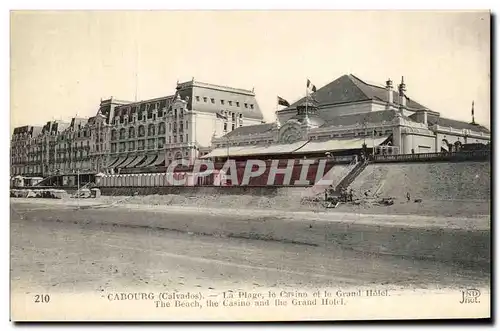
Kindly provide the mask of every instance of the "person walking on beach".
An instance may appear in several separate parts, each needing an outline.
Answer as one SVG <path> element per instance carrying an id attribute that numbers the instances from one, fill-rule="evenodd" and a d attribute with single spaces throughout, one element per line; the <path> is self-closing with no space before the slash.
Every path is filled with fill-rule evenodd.
<path id="1" fill-rule="evenodd" d="M 411 198 L 411 197 L 409 192 L 407 192 L 406 198 L 407 196 L 407 201 L 410 202 Z"/>

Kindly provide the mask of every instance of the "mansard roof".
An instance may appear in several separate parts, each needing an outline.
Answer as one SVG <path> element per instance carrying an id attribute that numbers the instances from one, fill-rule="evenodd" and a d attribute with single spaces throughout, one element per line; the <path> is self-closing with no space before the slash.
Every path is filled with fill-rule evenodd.
<path id="1" fill-rule="evenodd" d="M 270 131 L 273 127 L 274 123 L 263 123 L 265 124 L 261 124 L 245 126 L 239 127 L 232 131 L 228 133 L 223 137 L 228 138 L 229 138 L 237 136 L 241 136 L 253 134 L 259 134 L 264 133 Z"/>
<path id="2" fill-rule="evenodd" d="M 378 123 L 389 122 L 393 120 L 396 114 L 393 110 L 385 111 L 380 111 L 347 115 L 339 116 L 326 122 L 322 127 L 337 126 L 347 126 L 359 124 L 360 125 L 371 123 Z"/>
<path id="3" fill-rule="evenodd" d="M 323 105 L 332 105 L 352 103 L 372 100 L 377 101 L 388 102 L 386 89 L 382 86 L 373 85 L 365 82 L 359 78 L 351 74 L 348 75 L 344 75 L 317 90 L 313 97 L 318 101 L 320 107 Z M 407 97 L 407 107 L 414 109 L 421 109 L 425 107 L 411 98 Z M 297 106 L 305 101 L 305 97 L 303 97 L 281 111 L 296 109 Z M 399 94 L 396 88 L 393 91 L 393 103 L 398 104 L 399 100 Z"/>
<path id="4" fill-rule="evenodd" d="M 490 130 L 483 126 L 478 124 L 455 120 L 447 118 L 440 117 L 434 116 L 428 116 L 428 124 L 433 125 L 437 124 L 437 125 L 445 127 L 451 127 L 457 129 L 468 129 L 472 131 L 488 133 L 489 135 Z M 414 119 L 415 114 L 414 114 L 409 117 Z"/>

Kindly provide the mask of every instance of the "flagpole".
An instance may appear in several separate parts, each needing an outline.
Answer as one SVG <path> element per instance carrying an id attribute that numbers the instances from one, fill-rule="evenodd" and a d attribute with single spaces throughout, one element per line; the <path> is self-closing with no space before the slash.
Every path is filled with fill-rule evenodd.
<path id="1" fill-rule="evenodd" d="M 306 115 L 305 113 L 306 117 L 308 113 L 308 89 L 309 89 L 307 85 L 306 86 Z M 309 80 L 308 81 L 309 83 Z"/>

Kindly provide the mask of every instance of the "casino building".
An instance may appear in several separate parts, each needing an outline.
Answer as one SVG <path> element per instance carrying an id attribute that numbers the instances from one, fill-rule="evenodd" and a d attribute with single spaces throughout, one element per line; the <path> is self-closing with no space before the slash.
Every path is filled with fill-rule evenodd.
<path id="1" fill-rule="evenodd" d="M 274 123 L 257 124 L 238 128 L 222 136 L 212 138 L 212 150 L 201 158 L 220 159 L 281 158 L 323 157 L 327 155 L 348 155 L 357 154 L 362 150 L 369 154 L 409 154 L 450 152 L 458 150 L 465 144 L 488 144 L 490 140 L 490 130 L 476 123 L 473 116 L 470 123 L 442 117 L 439 112 L 430 109 L 409 97 L 403 76 L 396 90 L 390 79 L 382 86 L 367 83 L 350 73 L 340 77 L 311 94 L 298 100 L 289 106 L 276 112 L 276 119 Z"/>

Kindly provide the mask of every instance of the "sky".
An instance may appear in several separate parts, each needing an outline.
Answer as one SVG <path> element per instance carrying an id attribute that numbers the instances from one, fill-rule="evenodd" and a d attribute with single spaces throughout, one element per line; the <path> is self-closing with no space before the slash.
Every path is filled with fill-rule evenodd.
<path id="1" fill-rule="evenodd" d="M 143 100 L 173 94 L 177 81 L 196 80 L 215 84 L 255 90 L 257 100 L 267 121 L 274 121 L 277 95 L 292 102 L 304 96 L 307 78 L 319 88 L 345 74 L 353 74 L 367 82 L 383 85 L 389 77 L 397 84 L 404 75 L 408 96 L 445 117 L 466 121 L 471 121 L 471 102 L 475 101 L 475 121 L 490 128 L 490 17 L 488 12 L 312 11 L 28 11 L 11 12 L 11 92 L 11 128 L 24 125 L 42 125 L 52 119 L 68 120 L 75 115 L 88 117 L 96 115 L 100 100 L 111 96 L 124 100 L 136 100 Z"/>

